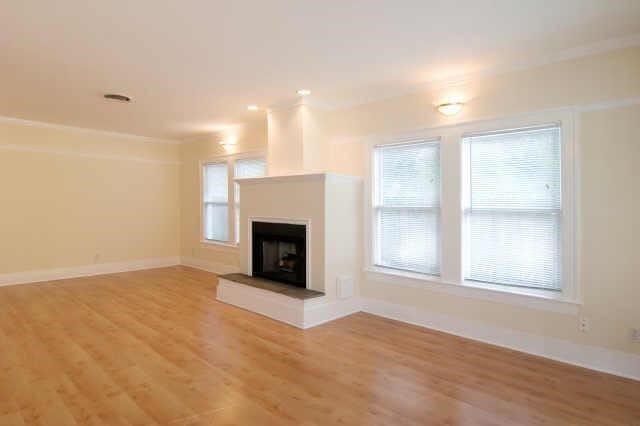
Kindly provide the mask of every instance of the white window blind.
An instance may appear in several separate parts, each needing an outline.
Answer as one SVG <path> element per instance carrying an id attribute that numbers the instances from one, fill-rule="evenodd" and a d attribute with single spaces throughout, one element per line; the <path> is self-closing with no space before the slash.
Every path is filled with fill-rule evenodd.
<path id="1" fill-rule="evenodd" d="M 375 230 L 373 261 L 375 265 L 433 275 L 440 275 L 440 147 L 438 141 L 420 141 L 409 143 L 375 147 L 374 204 Z"/>
<path id="2" fill-rule="evenodd" d="M 561 203 L 561 147 L 560 128 L 556 126 L 541 127 L 473 135 L 464 138 L 464 163 L 463 194 L 465 205 L 465 240 L 464 259 L 465 279 L 489 283 L 554 290 L 561 290 L 561 270 L 562 266 L 561 239 L 562 208 Z"/>
<path id="3" fill-rule="evenodd" d="M 235 160 L 234 171 L 235 177 L 240 178 L 265 176 L 266 172 L 266 161 L 262 158 L 251 158 L 247 159 Z M 240 187 L 238 183 L 234 183 L 234 219 L 235 238 L 236 242 L 239 242 L 240 212 Z"/>
<path id="4" fill-rule="evenodd" d="M 208 240 L 223 241 L 229 241 L 229 226 L 228 215 L 229 211 L 228 200 L 229 189 L 228 168 L 227 163 L 214 163 L 212 164 L 205 164 L 203 172 L 203 224 L 204 238 Z"/>

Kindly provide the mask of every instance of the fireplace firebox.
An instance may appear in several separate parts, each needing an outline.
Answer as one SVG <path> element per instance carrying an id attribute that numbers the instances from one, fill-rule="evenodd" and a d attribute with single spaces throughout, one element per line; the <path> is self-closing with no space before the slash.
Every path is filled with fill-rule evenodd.
<path id="1" fill-rule="evenodd" d="M 252 242 L 252 275 L 288 284 L 299 287 L 306 288 L 306 226 L 298 224 L 253 221 L 251 230 Z"/>

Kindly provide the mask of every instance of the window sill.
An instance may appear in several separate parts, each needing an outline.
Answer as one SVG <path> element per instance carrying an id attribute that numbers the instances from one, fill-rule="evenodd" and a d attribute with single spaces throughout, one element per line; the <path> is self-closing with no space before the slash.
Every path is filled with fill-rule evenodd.
<path id="1" fill-rule="evenodd" d="M 571 299 L 559 292 L 535 289 L 528 289 L 488 284 L 466 281 L 459 283 L 448 282 L 437 276 L 432 276 L 413 272 L 396 270 L 375 266 L 365 268 L 365 276 L 373 281 L 429 290 L 456 296 L 519 306 L 546 311 L 572 315 L 578 315 L 579 309 L 582 303 Z"/>
<path id="2" fill-rule="evenodd" d="M 223 247 L 237 250 L 239 245 L 233 242 L 227 242 L 211 240 L 201 240 L 200 243 L 206 245 L 208 245 L 214 247 Z"/>

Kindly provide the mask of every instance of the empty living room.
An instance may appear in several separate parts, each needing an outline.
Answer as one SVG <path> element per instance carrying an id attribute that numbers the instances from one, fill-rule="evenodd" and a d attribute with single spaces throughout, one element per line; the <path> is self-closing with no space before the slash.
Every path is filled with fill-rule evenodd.
<path id="1" fill-rule="evenodd" d="M 523 425 L 640 426 L 640 0 L 185 0 L 82 1 L 1 0 L 0 13 L 0 426 L 149 425 L 307 425 Z"/>

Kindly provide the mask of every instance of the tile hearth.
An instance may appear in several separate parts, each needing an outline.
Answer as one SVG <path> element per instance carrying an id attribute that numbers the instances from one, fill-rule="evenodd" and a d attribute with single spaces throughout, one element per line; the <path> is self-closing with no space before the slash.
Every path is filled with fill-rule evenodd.
<path id="1" fill-rule="evenodd" d="M 324 296 L 325 294 L 321 292 L 304 288 L 297 287 L 262 278 L 250 276 L 245 274 L 237 273 L 220 275 L 219 278 L 233 282 L 256 288 L 280 294 L 286 296 L 301 300 L 305 300 Z"/>

